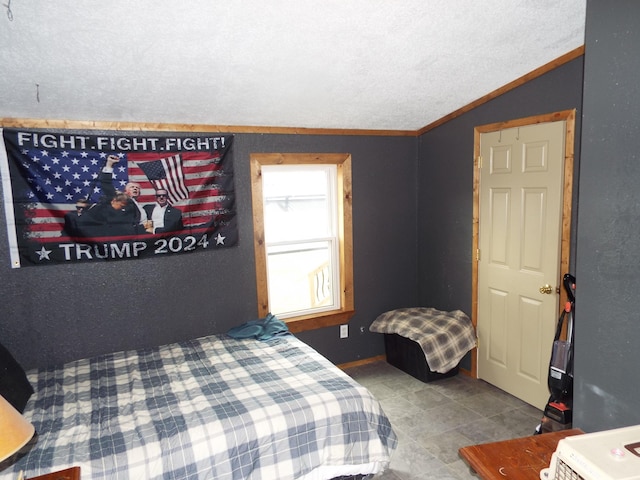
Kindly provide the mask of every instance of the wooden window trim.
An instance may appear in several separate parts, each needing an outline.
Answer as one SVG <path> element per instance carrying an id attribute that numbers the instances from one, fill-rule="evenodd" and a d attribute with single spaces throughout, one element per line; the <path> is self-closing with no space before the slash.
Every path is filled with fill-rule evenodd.
<path id="1" fill-rule="evenodd" d="M 337 184 L 339 243 L 340 260 L 341 308 L 316 314 L 292 317 L 285 320 L 291 332 L 298 332 L 347 323 L 354 314 L 353 269 L 352 203 L 351 154 L 299 154 L 255 153 L 250 155 L 252 198 L 257 295 L 259 318 L 265 317 L 269 312 L 267 277 L 267 268 L 263 211 L 262 166 L 273 165 L 336 164 L 337 168 Z"/>

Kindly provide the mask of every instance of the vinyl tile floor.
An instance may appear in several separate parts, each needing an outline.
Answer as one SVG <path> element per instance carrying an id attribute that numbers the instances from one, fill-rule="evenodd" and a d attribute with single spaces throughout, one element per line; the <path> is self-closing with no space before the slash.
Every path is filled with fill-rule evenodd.
<path id="1" fill-rule="evenodd" d="M 393 453 L 389 468 L 384 472 L 375 476 L 375 480 L 460 480 L 479 479 L 459 456 L 458 449 L 464 446 L 527 436 L 533 434 L 542 417 L 540 410 L 481 380 L 474 379 L 462 374 L 428 383 L 424 383 L 383 361 L 348 368 L 344 371 L 372 392 L 379 401 L 390 420 L 399 440 L 397 449 Z"/>

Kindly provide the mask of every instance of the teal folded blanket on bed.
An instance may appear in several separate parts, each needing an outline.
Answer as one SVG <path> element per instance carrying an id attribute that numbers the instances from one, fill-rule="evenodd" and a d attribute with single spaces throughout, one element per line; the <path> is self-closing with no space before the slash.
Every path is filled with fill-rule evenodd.
<path id="1" fill-rule="evenodd" d="M 265 318 L 247 322 L 241 325 L 231 328 L 226 334 L 233 338 L 238 339 L 254 338 L 261 341 L 264 341 L 280 335 L 285 335 L 290 333 L 286 324 L 270 313 Z"/>

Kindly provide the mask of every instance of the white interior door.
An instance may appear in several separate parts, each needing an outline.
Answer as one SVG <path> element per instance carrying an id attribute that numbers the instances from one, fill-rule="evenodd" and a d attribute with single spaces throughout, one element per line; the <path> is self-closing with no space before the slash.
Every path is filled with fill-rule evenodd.
<path id="1" fill-rule="evenodd" d="M 547 385 L 548 366 L 558 313 L 559 297 L 563 178 L 565 146 L 565 121 L 558 121 L 520 127 L 482 134 L 480 138 L 481 163 L 479 200 L 478 273 L 478 377 L 483 379 L 541 409 L 545 406 L 549 396 Z"/>

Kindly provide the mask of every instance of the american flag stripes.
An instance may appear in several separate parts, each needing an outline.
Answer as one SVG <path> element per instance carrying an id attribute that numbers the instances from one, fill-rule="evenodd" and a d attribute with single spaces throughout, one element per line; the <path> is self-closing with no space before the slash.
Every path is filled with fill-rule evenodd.
<path id="1" fill-rule="evenodd" d="M 100 186 L 97 182 L 98 174 L 105 164 L 106 154 L 88 151 L 58 150 L 28 148 L 20 149 L 19 155 L 13 158 L 22 180 L 26 183 L 25 188 L 14 189 L 14 204 L 21 205 L 25 223 L 23 234 L 30 238 L 52 238 L 62 236 L 62 228 L 65 214 L 74 210 L 76 201 L 82 198 L 88 198 L 90 203 L 97 201 L 102 194 Z M 128 180 L 127 170 L 125 166 L 120 166 L 113 172 L 113 182 L 116 189 L 123 190 Z"/>
<path id="2" fill-rule="evenodd" d="M 185 152 L 169 157 L 160 157 L 156 154 L 127 154 L 128 173 L 129 181 L 134 181 L 141 184 L 142 190 L 139 202 L 143 204 L 153 203 L 155 199 L 155 190 L 161 188 L 168 189 L 170 202 L 182 211 L 185 226 L 201 226 L 209 222 L 212 216 L 226 214 L 232 210 L 234 204 L 232 171 L 218 152 Z"/>
<path id="3" fill-rule="evenodd" d="M 172 204 L 189 198 L 189 192 L 185 184 L 184 174 L 182 168 L 182 160 L 180 154 L 176 154 L 159 160 L 140 162 L 139 166 L 156 189 L 166 189 L 168 192 L 169 200 Z"/>

